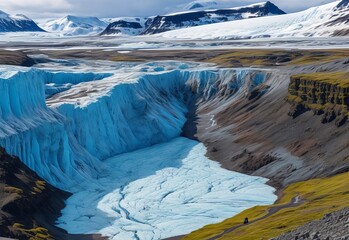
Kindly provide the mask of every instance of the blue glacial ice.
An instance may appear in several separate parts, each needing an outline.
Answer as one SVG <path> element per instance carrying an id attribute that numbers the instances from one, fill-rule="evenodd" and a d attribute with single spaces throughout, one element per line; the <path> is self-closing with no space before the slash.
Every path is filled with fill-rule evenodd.
<path id="1" fill-rule="evenodd" d="M 0 69 L 0 145 L 6 148 L 9 153 L 19 156 L 22 161 L 41 176 L 55 186 L 74 193 L 68 201 L 58 225 L 73 233 L 100 233 L 115 239 L 157 239 L 187 233 L 206 224 L 216 222 L 255 205 L 272 203 L 275 199 L 272 188 L 264 184 L 266 179 L 248 176 L 224 170 L 216 163 L 209 160 L 204 156 L 206 151 L 203 145 L 194 141 L 179 137 L 186 120 L 189 102 L 193 100 L 202 105 L 209 104 L 219 107 L 223 105 L 224 100 L 238 98 L 247 94 L 254 87 L 264 82 L 266 74 L 260 70 L 238 69 L 217 69 L 213 67 L 195 65 L 195 70 L 191 70 L 191 64 L 163 62 L 155 63 L 126 65 L 119 68 L 109 66 L 106 72 L 87 73 L 84 69 L 76 72 L 70 71 L 55 72 L 48 70 L 18 68 Z"/>

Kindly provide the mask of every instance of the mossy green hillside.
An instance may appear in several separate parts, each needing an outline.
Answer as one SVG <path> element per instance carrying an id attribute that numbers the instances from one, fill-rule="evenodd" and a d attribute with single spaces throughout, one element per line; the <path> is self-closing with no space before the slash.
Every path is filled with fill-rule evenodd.
<path id="1" fill-rule="evenodd" d="M 295 229 L 310 221 L 320 219 L 326 214 L 349 206 L 349 184 L 348 186 L 349 173 L 345 173 L 329 178 L 320 178 L 297 183 L 291 185 L 284 190 L 282 196 L 274 205 L 268 206 L 258 206 L 244 211 L 236 216 L 217 224 L 208 225 L 203 228 L 193 232 L 182 239 L 189 240 L 208 239 L 217 235 L 228 229 L 241 224 L 246 216 L 252 221 L 267 215 L 270 208 L 283 205 L 289 203 L 294 197 L 299 196 L 302 200 L 301 204 L 294 207 L 289 207 L 283 208 L 279 211 L 265 218 L 248 225 L 244 225 L 218 239 L 224 239 L 228 240 L 237 239 L 241 240 L 260 239 L 269 239 Z"/>
<path id="2" fill-rule="evenodd" d="M 316 72 L 314 73 L 299 74 L 292 76 L 288 90 L 289 94 L 287 99 L 292 105 L 290 113 L 291 116 L 295 117 L 307 110 L 313 110 L 317 115 L 324 114 L 323 122 L 329 122 L 337 118 L 336 124 L 341 125 L 345 122 L 349 115 L 349 72 Z"/>

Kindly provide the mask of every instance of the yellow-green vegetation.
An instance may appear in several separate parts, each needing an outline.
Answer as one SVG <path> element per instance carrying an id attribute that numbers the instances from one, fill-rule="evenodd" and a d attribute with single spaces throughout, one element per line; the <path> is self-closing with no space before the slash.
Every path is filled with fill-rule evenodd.
<path id="1" fill-rule="evenodd" d="M 349 72 L 316 72 L 312 73 L 300 74 L 292 76 L 288 90 L 289 94 L 287 98 L 288 101 L 293 104 L 293 110 L 291 109 L 290 115 L 297 116 L 297 108 L 302 107 L 309 110 L 310 109 L 319 114 L 326 113 L 326 115 L 333 119 L 339 117 L 336 121 L 336 125 L 339 126 L 343 124 L 349 116 Z M 322 122 L 328 122 L 328 119 L 324 118 Z"/>
<path id="2" fill-rule="evenodd" d="M 112 61 L 127 62 L 141 62 L 145 60 L 143 59 L 141 59 L 136 57 L 130 56 L 126 54 L 116 54 L 118 55 L 113 55 L 111 58 Z"/>
<path id="3" fill-rule="evenodd" d="M 342 88 L 346 88 L 349 87 L 349 72 L 316 72 L 314 73 L 300 74 L 292 76 L 292 79 L 296 79 L 308 81 L 314 81 L 322 83 L 328 83 L 326 84 L 336 85 Z"/>
<path id="4" fill-rule="evenodd" d="M 335 60 L 344 58 L 348 57 L 349 51 L 347 50 L 323 50 L 319 51 L 309 50 L 291 50 L 259 49 L 248 49 L 244 50 L 229 50 L 225 53 L 209 58 L 206 61 L 215 63 L 222 66 L 227 67 L 242 65 L 243 66 L 267 66 L 290 65 L 299 65 L 312 64 L 322 62 L 330 62 Z"/>
<path id="5" fill-rule="evenodd" d="M 18 229 L 19 228 L 23 228 L 24 226 L 24 225 L 19 223 L 15 223 L 14 225 L 13 223 L 13 227 Z"/>
<path id="6" fill-rule="evenodd" d="M 16 230 L 28 236 L 29 240 L 52 240 L 53 238 L 48 232 L 48 230 L 42 227 L 40 227 L 29 229 L 25 229 L 23 224 L 15 223 L 12 227 Z"/>
<path id="7" fill-rule="evenodd" d="M 33 187 L 34 192 L 37 193 L 42 193 L 42 190 L 36 187 Z"/>
<path id="8" fill-rule="evenodd" d="M 349 177 L 349 173 L 344 173 L 330 178 L 322 178 L 310 180 L 293 184 L 288 187 L 283 191 L 283 195 L 274 205 L 268 206 L 258 206 L 244 211 L 236 216 L 217 224 L 208 225 L 203 228 L 193 232 L 183 238 L 186 240 L 208 239 L 221 233 L 225 230 L 241 224 L 245 217 L 249 217 L 250 221 L 260 218 L 268 214 L 268 210 L 272 207 L 280 206 L 291 202 L 294 197 L 300 196 L 303 202 L 297 206 L 283 208 L 279 211 L 265 218 L 248 225 L 244 225 L 218 239 L 243 239 L 247 240 L 256 239 L 269 239 L 295 229 L 310 221 L 320 219 L 326 214 L 349 206 L 349 186 L 348 181 Z"/>
<path id="9" fill-rule="evenodd" d="M 338 59 L 347 58 L 349 53 L 348 49 L 336 49 L 334 50 L 320 50 L 322 51 L 316 50 L 312 50 L 304 51 L 304 52 L 303 56 L 294 59 L 289 63 L 292 65 L 302 65 L 306 64 L 319 63 L 330 62 Z"/>
<path id="10" fill-rule="evenodd" d="M 4 192 L 9 193 L 15 193 L 20 195 L 23 194 L 23 190 L 15 187 L 9 186 L 5 186 L 4 188 Z"/>
<path id="11" fill-rule="evenodd" d="M 37 184 L 33 187 L 33 191 L 31 192 L 34 196 L 35 195 L 39 193 L 42 193 L 43 190 L 45 190 L 46 184 L 46 182 L 44 181 L 38 180 L 34 183 Z"/>
<path id="12" fill-rule="evenodd" d="M 247 67 L 252 66 L 268 66 L 291 65 L 297 65 L 312 64 L 322 62 L 328 62 L 348 57 L 349 53 L 349 49 L 329 50 L 291 50 L 269 49 L 236 49 L 232 50 L 194 50 L 186 51 L 180 50 L 134 51 L 125 53 L 113 52 L 106 53 L 102 56 L 97 52 L 92 51 L 88 57 L 93 58 L 106 58 L 109 60 L 124 62 L 124 61 L 133 62 L 159 61 L 164 60 L 176 60 L 208 62 L 216 64 L 223 67 L 236 67 L 243 66 Z M 85 53 L 80 53 L 78 52 L 76 56 L 86 56 Z"/>
<path id="13" fill-rule="evenodd" d="M 248 66 L 272 66 L 281 61 L 289 62 L 293 59 L 300 55 L 299 53 L 287 51 L 269 50 L 248 49 L 246 50 L 235 50 L 227 51 L 227 53 L 223 54 L 207 59 L 208 62 L 212 62 L 225 67 L 229 67 L 237 65 Z"/>
<path id="14" fill-rule="evenodd" d="M 37 185 L 33 187 L 34 192 L 39 193 L 43 193 L 41 192 L 45 189 L 46 183 L 43 181 L 39 181 L 39 180 L 35 182 L 36 184 Z"/>

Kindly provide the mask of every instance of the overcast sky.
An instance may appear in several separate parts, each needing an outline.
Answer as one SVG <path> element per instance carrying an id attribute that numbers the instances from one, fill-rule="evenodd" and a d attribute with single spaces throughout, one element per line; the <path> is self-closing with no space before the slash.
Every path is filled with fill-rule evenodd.
<path id="1" fill-rule="evenodd" d="M 43 18 L 48 18 L 61 17 L 68 14 L 87 16 L 107 17 L 130 16 L 146 16 L 169 13 L 175 9 L 180 9 L 180 6 L 185 5 L 194 0 L 0 0 L 0 10 L 13 14 L 22 13 L 34 19 Z M 278 7 L 287 12 L 292 12 L 302 10 L 314 6 L 334 1 L 332 0 L 272 0 Z M 216 0 L 232 7 L 244 5 L 264 1 L 252 0 Z"/>

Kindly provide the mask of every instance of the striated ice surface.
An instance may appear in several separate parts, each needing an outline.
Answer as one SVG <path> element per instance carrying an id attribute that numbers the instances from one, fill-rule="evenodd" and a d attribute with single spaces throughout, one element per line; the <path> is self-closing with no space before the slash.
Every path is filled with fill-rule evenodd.
<path id="1" fill-rule="evenodd" d="M 184 138 L 176 138 L 168 142 L 117 156 L 109 159 L 104 162 L 108 170 L 107 177 L 98 179 L 92 182 L 82 183 L 79 190 L 68 200 L 62 216 L 58 221 L 59 226 L 71 233 L 100 233 L 112 239 L 132 240 L 137 239 L 148 240 L 159 239 L 186 234 L 205 225 L 221 221 L 255 205 L 264 205 L 273 203 L 276 199 L 273 188 L 265 184 L 268 179 L 253 177 L 222 169 L 219 164 L 210 160 L 205 157 L 206 150 L 203 144 Z"/>
<path id="2" fill-rule="evenodd" d="M 41 65 L 42 69 L 9 67 L 0 69 L 0 146 L 5 147 L 9 153 L 19 156 L 22 161 L 42 177 L 55 186 L 73 193 L 57 224 L 72 233 L 100 233 L 114 239 L 158 239 L 187 233 L 204 225 L 222 220 L 252 206 L 272 203 L 275 199 L 272 188 L 266 185 L 266 179 L 244 175 L 225 170 L 205 157 L 206 148 L 198 142 L 179 137 L 186 120 L 186 116 L 193 99 L 198 104 L 208 104 L 220 108 L 226 99 L 230 101 L 246 96 L 252 89 L 265 81 L 266 73 L 260 70 L 242 69 L 218 69 L 212 66 L 192 63 L 160 62 L 141 64 L 116 64 L 101 62 L 92 62 L 88 72 L 86 63 L 68 64 L 63 62 L 54 72 L 54 65 Z"/>

